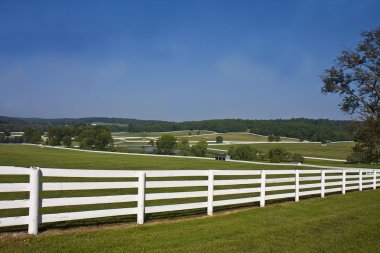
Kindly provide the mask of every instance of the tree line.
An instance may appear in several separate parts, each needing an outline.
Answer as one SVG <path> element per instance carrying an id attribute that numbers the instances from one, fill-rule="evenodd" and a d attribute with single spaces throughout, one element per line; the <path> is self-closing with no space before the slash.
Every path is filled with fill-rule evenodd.
<path id="1" fill-rule="evenodd" d="M 71 147 L 73 142 L 77 142 L 81 149 L 106 150 L 112 150 L 113 139 L 110 131 L 107 127 L 99 125 L 100 126 L 95 126 L 83 124 L 78 124 L 74 126 L 50 126 L 47 131 L 45 136 L 44 132 L 37 128 L 29 127 L 24 128 L 23 136 L 11 137 L 7 133 L 3 134 L 0 134 L 0 143 L 26 143 L 39 144 L 43 143 L 47 145 Z M 47 138 L 42 139 L 43 136 Z"/>
<path id="2" fill-rule="evenodd" d="M 68 119 L 25 119 L 5 117 L 0 117 L 0 131 L 23 131 L 26 127 L 30 127 L 44 131 L 48 131 L 49 127 L 80 124 L 88 124 L 94 122 L 99 122 L 108 123 L 104 126 L 113 132 L 121 131 L 136 132 L 155 132 L 168 131 L 191 130 L 197 130 L 201 129 L 219 132 L 223 133 L 228 132 L 249 132 L 264 135 L 283 136 L 297 138 L 301 140 L 316 141 L 322 141 L 326 140 L 335 141 L 353 140 L 353 136 L 350 131 L 351 121 L 320 119 L 308 119 L 304 118 L 290 119 L 260 120 L 226 119 L 222 119 L 195 121 L 173 122 L 165 121 L 143 120 L 115 118 L 90 118 Z"/>

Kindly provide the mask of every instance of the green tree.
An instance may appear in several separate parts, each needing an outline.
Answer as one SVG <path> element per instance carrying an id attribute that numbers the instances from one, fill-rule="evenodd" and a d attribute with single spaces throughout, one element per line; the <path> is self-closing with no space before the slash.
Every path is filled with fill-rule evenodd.
<path id="1" fill-rule="evenodd" d="M 41 139 L 42 134 L 39 130 L 35 130 L 33 133 L 31 143 L 38 144 L 40 144 L 42 141 L 42 137 Z"/>
<path id="2" fill-rule="evenodd" d="M 287 162 L 292 160 L 291 154 L 281 147 L 275 147 L 268 150 L 267 155 L 271 163 L 272 162 Z"/>
<path id="3" fill-rule="evenodd" d="M 62 142 L 63 146 L 67 147 L 71 147 L 72 143 L 71 137 L 66 135 L 66 136 L 63 137 L 63 141 Z"/>
<path id="4" fill-rule="evenodd" d="M 358 143 L 354 148 L 355 152 L 363 153 L 363 162 L 370 163 L 380 163 L 380 148 L 378 140 L 380 139 L 380 133 L 378 129 L 380 118 L 380 27 L 372 31 L 362 33 L 362 40 L 355 49 L 350 49 L 346 50 L 338 57 L 335 65 L 329 69 L 325 70 L 325 74 L 321 77 L 323 84 L 321 91 L 326 94 L 331 93 L 338 94 L 342 97 L 342 101 L 339 106 L 342 111 L 352 115 L 358 115 L 363 122 L 359 126 L 355 134 L 355 138 Z"/>
<path id="5" fill-rule="evenodd" d="M 274 141 L 277 142 L 281 141 L 281 137 L 279 135 L 275 135 L 274 137 Z"/>
<path id="6" fill-rule="evenodd" d="M 223 137 L 221 136 L 217 136 L 216 139 L 216 143 L 223 143 Z"/>
<path id="7" fill-rule="evenodd" d="M 273 142 L 275 140 L 275 136 L 273 134 L 269 134 L 271 135 L 268 135 L 268 142 Z"/>
<path id="8" fill-rule="evenodd" d="M 174 135 L 170 134 L 163 134 L 156 142 L 155 148 L 157 153 L 162 154 L 173 154 L 175 149 L 177 145 L 176 141 L 177 141 L 176 137 Z"/>
<path id="9" fill-rule="evenodd" d="M 228 154 L 230 155 L 231 159 L 238 160 L 242 160 L 253 161 L 258 160 L 258 155 L 260 152 L 255 148 L 251 145 L 238 145 L 234 146 L 231 146 L 228 150 Z"/>
<path id="10" fill-rule="evenodd" d="M 33 128 L 29 127 L 28 127 L 24 129 L 24 132 L 23 137 L 25 142 L 28 143 L 32 143 L 33 134 L 34 132 Z"/>
<path id="11" fill-rule="evenodd" d="M 304 162 L 304 158 L 301 154 L 295 153 L 293 156 L 292 160 L 293 162 L 302 163 Z"/>

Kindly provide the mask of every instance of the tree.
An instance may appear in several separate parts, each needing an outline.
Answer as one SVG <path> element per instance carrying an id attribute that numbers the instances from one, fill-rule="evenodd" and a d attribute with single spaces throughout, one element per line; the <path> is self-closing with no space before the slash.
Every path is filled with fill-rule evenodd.
<path id="1" fill-rule="evenodd" d="M 283 162 L 290 161 L 291 159 L 291 154 L 284 149 L 285 148 L 279 147 L 274 147 L 269 150 L 267 155 L 271 163 L 272 162 Z"/>
<path id="2" fill-rule="evenodd" d="M 321 91 L 326 94 L 331 93 L 338 94 L 343 98 L 339 108 L 344 112 L 353 115 L 358 115 L 363 122 L 359 126 L 355 134 L 355 138 L 358 143 L 354 148 L 355 152 L 361 152 L 365 158 L 362 162 L 372 163 L 376 163 L 380 162 L 380 151 L 379 144 L 380 134 L 378 129 L 380 118 L 380 27 L 372 31 L 362 33 L 363 40 L 358 44 L 356 48 L 343 51 L 341 55 L 337 58 L 335 66 L 327 69 L 321 78 L 323 83 Z"/>
<path id="3" fill-rule="evenodd" d="M 72 143 L 71 138 L 71 137 L 66 135 L 65 137 L 64 135 L 62 142 L 63 146 L 68 147 L 70 147 Z"/>
<path id="4" fill-rule="evenodd" d="M 246 160 L 251 161 L 258 160 L 258 158 L 257 154 L 261 153 L 255 148 L 251 145 L 235 145 L 237 146 L 232 146 L 228 149 L 228 153 L 232 159 L 237 160 Z"/>
<path id="5" fill-rule="evenodd" d="M 176 141 L 177 141 L 176 137 L 174 135 L 168 134 L 163 134 L 156 142 L 155 148 L 157 153 L 162 154 L 173 154 L 175 149 L 177 145 Z"/>
<path id="6" fill-rule="evenodd" d="M 221 136 L 217 136 L 216 139 L 216 143 L 223 143 L 223 137 Z"/>
<path id="7" fill-rule="evenodd" d="M 272 134 L 270 135 L 268 135 L 268 142 L 273 142 L 275 140 L 275 136 Z"/>
<path id="8" fill-rule="evenodd" d="M 274 141 L 277 142 L 281 141 L 281 137 L 279 135 L 275 135 L 274 137 Z"/>
<path id="9" fill-rule="evenodd" d="M 31 127 L 28 127 L 24 129 L 24 132 L 23 137 L 25 142 L 27 143 L 31 143 L 32 141 L 32 139 L 34 131 Z"/>
<path id="10" fill-rule="evenodd" d="M 203 140 L 204 141 L 200 141 L 191 147 L 191 151 L 192 155 L 199 157 L 203 157 L 206 156 L 207 152 L 207 148 L 208 146 L 207 142 Z"/>

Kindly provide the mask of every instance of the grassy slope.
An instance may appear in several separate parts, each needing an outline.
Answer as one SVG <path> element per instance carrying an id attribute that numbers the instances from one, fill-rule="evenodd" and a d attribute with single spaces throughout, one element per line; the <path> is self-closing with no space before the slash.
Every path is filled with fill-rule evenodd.
<path id="1" fill-rule="evenodd" d="M 194 159 L 163 157 L 152 157 L 128 155 L 91 153 L 76 151 L 56 149 L 46 148 L 41 148 L 36 146 L 16 145 L 0 145 L 0 165 L 6 165 L 30 167 L 31 166 L 62 168 L 102 169 L 258 169 L 267 168 L 265 169 L 300 168 L 297 166 L 290 166 L 278 167 L 262 165 L 237 163 L 230 163 L 221 161 Z"/>
<path id="2" fill-rule="evenodd" d="M 378 212 L 380 208 L 380 191 L 366 191 L 349 193 L 345 195 L 328 196 L 324 199 L 317 199 L 305 200 L 298 203 L 290 203 L 278 204 L 262 208 L 255 208 L 230 214 L 165 223 L 139 226 L 102 228 L 98 230 L 89 230 L 66 232 L 48 232 L 37 237 L 20 238 L 12 237 L 0 239 L 0 251 L 5 252 L 148 252 L 312 252 L 380 252 L 379 231 L 380 221 Z"/>
<path id="3" fill-rule="evenodd" d="M 327 144 L 327 146 L 321 146 L 321 144 L 315 143 L 278 143 L 256 144 L 251 144 L 259 150 L 266 152 L 271 148 L 276 147 L 283 147 L 288 151 L 292 153 L 299 153 L 305 156 L 321 157 L 325 158 L 344 159 L 352 152 L 352 148 L 355 144 L 351 142 L 346 143 L 335 143 Z M 222 145 L 218 146 L 209 146 L 212 148 L 222 149 L 227 150 L 230 145 Z"/>
<path id="4" fill-rule="evenodd" d="M 201 136 L 194 135 L 190 136 L 186 136 L 185 138 L 192 141 L 200 141 L 202 140 L 215 141 L 217 136 L 222 136 L 225 142 L 226 141 L 250 141 L 265 142 L 268 140 L 267 136 L 264 136 L 247 133 L 219 133 L 217 134 L 213 134 Z M 282 137 L 283 142 L 284 141 L 292 141 L 296 142 L 297 140 L 296 139 L 286 138 L 287 137 Z"/>
<path id="5" fill-rule="evenodd" d="M 179 136 L 186 136 L 188 135 L 190 131 L 185 130 L 183 131 L 162 132 L 154 132 L 142 133 L 128 132 L 124 132 L 112 133 L 113 136 L 122 137 L 144 137 L 142 136 L 151 137 L 160 137 L 162 134 L 167 133 L 174 134 L 172 135 Z M 208 134 L 213 133 L 212 131 L 204 130 L 200 130 L 200 134 Z M 197 130 L 193 130 L 192 133 L 192 135 L 196 135 L 198 131 Z"/>

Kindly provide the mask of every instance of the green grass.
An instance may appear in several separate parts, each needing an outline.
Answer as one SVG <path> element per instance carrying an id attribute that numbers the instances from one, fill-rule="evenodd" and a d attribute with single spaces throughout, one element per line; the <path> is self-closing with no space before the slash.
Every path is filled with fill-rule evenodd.
<path id="1" fill-rule="evenodd" d="M 185 138 L 191 141 L 199 141 L 204 140 L 211 141 L 215 141 L 217 136 L 222 136 L 224 141 L 240 141 L 263 142 L 267 142 L 268 138 L 265 136 L 257 135 L 249 133 L 234 133 L 230 132 L 232 133 L 218 133 L 201 136 L 194 135 L 180 138 L 178 139 L 183 139 Z M 289 138 L 283 137 L 282 138 L 283 141 L 292 141 L 296 142 L 298 140 Z"/>
<path id="2" fill-rule="evenodd" d="M 151 137 L 159 137 L 163 134 L 168 133 L 172 134 L 176 136 L 188 136 L 190 131 L 188 130 L 182 130 L 184 131 L 180 131 L 160 132 L 149 132 L 145 133 L 137 132 L 139 133 L 131 132 L 123 132 L 113 133 L 111 134 L 115 137 L 144 137 L 142 136 Z M 212 131 L 204 130 L 200 130 L 200 134 L 206 134 L 215 133 Z M 195 130 L 191 131 L 192 135 L 196 136 L 198 131 L 199 130 Z"/>
<path id="3" fill-rule="evenodd" d="M 37 146 L 17 145 L 0 145 L 0 165 L 21 166 L 26 167 L 33 166 L 57 168 L 98 169 L 127 169 L 131 170 L 138 169 L 246 169 L 301 169 L 308 168 L 299 166 L 277 166 L 237 163 L 210 160 L 138 156 L 123 154 L 109 154 L 93 153 L 59 149 L 43 148 Z M 65 191 L 57 191 L 43 192 L 43 198 L 62 197 L 89 196 L 123 195 L 121 194 L 136 194 L 136 189 L 110 189 L 105 190 Z M 119 222 L 135 222 L 134 216 L 120 216 L 115 217 L 84 220 L 46 224 L 41 225 L 43 229 L 48 229 L 56 227 L 69 227 L 81 225 L 110 223 Z M 136 202 L 124 203 L 106 204 L 63 207 L 43 208 L 42 213 L 74 212 L 79 211 L 117 208 L 132 207 L 136 206 Z M 65 181 L 69 182 L 80 181 L 112 181 L 135 180 L 130 178 L 125 179 L 109 178 L 111 179 L 93 178 L 51 178 L 45 177 L 41 180 L 45 182 L 61 182 Z M 207 201 L 205 198 L 185 198 L 187 199 L 152 201 L 148 201 L 146 206 L 197 202 Z M 148 219 L 167 218 L 171 218 L 175 216 L 191 214 L 204 213 L 204 210 L 189 210 L 191 211 L 158 214 L 150 215 Z M 191 191 L 206 190 L 206 187 L 180 187 L 176 188 L 147 189 L 147 193 L 154 192 L 185 191 Z M 4 217 L 24 215 L 28 214 L 28 209 L 8 209 L 6 210 L 0 210 L 0 217 Z M 0 193 L 0 200 L 21 199 L 29 198 L 27 193 Z M 1 176 L 0 182 L 28 182 L 28 177 L 24 176 Z M 244 194 L 224 196 L 215 196 L 215 200 L 234 198 L 253 197 L 258 195 L 258 192 L 253 194 Z M 216 189 L 224 189 L 229 188 L 229 186 L 217 186 Z M 241 185 L 233 188 L 243 188 L 247 186 Z M 201 178 L 186 178 L 189 180 Z M 1 232 L 8 229 L 0 229 Z M 184 178 L 177 178 L 178 181 Z M 150 180 L 159 180 L 157 179 L 147 179 Z"/>
<path id="4" fill-rule="evenodd" d="M 380 191 L 350 192 L 345 195 L 328 196 L 324 199 L 314 199 L 304 200 L 298 203 L 286 203 L 260 208 L 253 208 L 231 214 L 189 219 L 159 224 L 149 224 L 128 227 L 122 226 L 95 229 L 78 229 L 73 231 L 47 232 L 36 237 L 10 236 L 0 238 L 0 252 L 7 252 L 172 252 L 380 252 L 380 218 L 379 214 L 380 206 Z"/>
<path id="5" fill-rule="evenodd" d="M 355 143 L 351 142 L 347 142 L 343 143 L 331 143 L 326 146 L 322 146 L 318 143 L 276 143 L 254 144 L 249 144 L 261 151 L 266 152 L 271 148 L 276 147 L 283 147 L 288 151 L 292 153 L 299 153 L 305 156 L 316 157 L 328 158 L 339 159 L 346 159 L 348 155 L 352 153 L 352 149 Z M 227 150 L 231 145 L 220 145 L 216 146 L 208 146 L 211 148 L 222 149 Z"/>
<path id="6" fill-rule="evenodd" d="M 262 165 L 238 163 L 233 163 L 211 160 L 179 158 L 171 157 L 155 157 L 139 156 L 124 154 L 108 154 L 84 152 L 69 150 L 46 148 L 42 148 L 37 146 L 19 145 L 0 145 L 0 165 L 22 166 L 25 167 L 35 166 L 42 167 L 65 168 L 96 169 L 128 169 L 132 170 L 137 169 L 264 169 L 291 169 L 300 168 L 297 166 L 286 166 L 278 168 L 268 165 Z"/>

